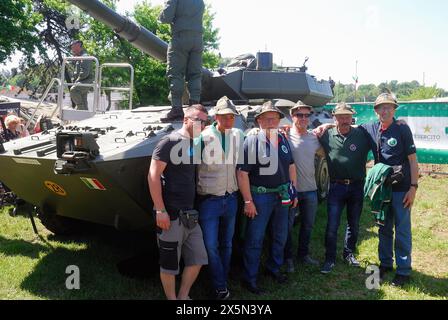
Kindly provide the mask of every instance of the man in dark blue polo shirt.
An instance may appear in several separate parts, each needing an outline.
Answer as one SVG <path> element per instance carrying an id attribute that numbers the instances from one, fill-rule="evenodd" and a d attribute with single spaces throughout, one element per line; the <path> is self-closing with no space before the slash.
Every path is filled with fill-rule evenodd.
<path id="1" fill-rule="evenodd" d="M 364 124 L 360 127 L 366 131 L 371 149 L 375 158 L 375 163 L 382 163 L 392 166 L 401 166 L 404 180 L 392 186 L 392 210 L 385 218 L 385 225 L 379 227 L 379 246 L 380 272 L 382 277 L 387 272 L 393 270 L 394 226 L 395 224 L 395 256 L 397 267 L 396 275 L 391 284 L 400 287 L 409 281 L 411 270 L 411 257 L 412 243 L 410 210 L 414 201 L 418 184 L 418 165 L 416 155 L 416 149 L 411 130 L 407 124 L 398 124 L 394 116 L 398 104 L 394 96 L 390 93 L 382 93 L 375 101 L 374 108 L 379 121 Z"/>
<path id="2" fill-rule="evenodd" d="M 261 129 L 257 135 L 249 135 L 244 142 L 244 163 L 238 165 L 237 177 L 240 190 L 244 200 L 244 213 L 248 218 L 244 242 L 243 257 L 244 271 L 243 278 L 243 285 L 246 289 L 255 294 L 262 294 L 263 290 L 257 285 L 257 279 L 264 238 L 269 221 L 271 222 L 272 241 L 270 254 L 266 262 L 266 273 L 278 283 L 282 284 L 287 281 L 286 276 L 280 272 L 284 257 L 284 250 L 288 233 L 288 216 L 289 206 L 297 206 L 297 199 L 290 199 L 297 195 L 290 196 L 289 190 L 290 182 L 296 187 L 296 171 L 291 150 L 288 142 L 285 137 L 278 132 L 278 126 L 284 114 L 269 100 L 260 110 L 255 118 Z"/>
<path id="3" fill-rule="evenodd" d="M 327 203 L 328 220 L 325 239 L 326 253 L 325 262 L 320 272 L 325 274 L 331 272 L 336 262 L 337 234 L 343 209 L 347 206 L 347 225 L 344 246 L 343 258 L 352 266 L 359 267 L 359 263 L 354 255 L 358 238 L 359 222 L 363 204 L 363 189 L 366 172 L 365 166 L 369 149 L 367 138 L 362 129 L 351 127 L 352 117 L 355 112 L 347 103 L 339 103 L 333 111 L 336 126 L 326 131 L 319 140 L 325 151 L 331 183 Z"/>

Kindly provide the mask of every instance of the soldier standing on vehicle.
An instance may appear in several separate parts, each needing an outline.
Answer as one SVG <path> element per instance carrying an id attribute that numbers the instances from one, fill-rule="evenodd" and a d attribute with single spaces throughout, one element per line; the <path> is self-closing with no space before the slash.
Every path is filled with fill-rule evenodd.
<path id="1" fill-rule="evenodd" d="M 158 231 L 157 237 L 159 249 L 160 276 L 166 297 L 170 300 L 189 300 L 189 292 L 199 273 L 202 265 L 206 265 L 208 261 L 201 228 L 198 222 L 198 212 L 193 210 L 196 190 L 196 166 L 193 160 L 194 155 L 193 138 L 199 135 L 207 120 L 207 110 L 201 105 L 194 105 L 186 109 L 182 128 L 162 138 L 153 151 L 148 178 L 149 187 L 154 206 Z M 185 266 L 183 271 L 181 285 L 177 296 L 175 276 L 180 272 L 179 262 L 182 255 Z"/>
<path id="2" fill-rule="evenodd" d="M 200 102 L 201 89 L 202 67 L 203 37 L 203 15 L 205 7 L 203 0 L 167 0 L 159 19 L 163 23 L 171 24 L 171 41 L 168 47 L 167 58 L 167 77 L 168 77 L 172 108 L 165 118 L 160 119 L 163 121 L 171 121 L 183 119 L 182 100 L 186 80 L 190 96 L 189 106 Z"/>
<path id="3" fill-rule="evenodd" d="M 70 95 L 71 99 L 76 106 L 78 110 L 88 110 L 88 104 L 87 97 L 90 87 L 80 86 L 76 84 L 91 84 L 94 80 L 92 60 L 77 60 L 75 63 L 75 69 L 71 79 L 74 84 L 70 89 Z M 75 40 L 71 45 L 71 50 L 74 56 L 88 56 L 88 54 L 86 53 L 81 40 Z"/>

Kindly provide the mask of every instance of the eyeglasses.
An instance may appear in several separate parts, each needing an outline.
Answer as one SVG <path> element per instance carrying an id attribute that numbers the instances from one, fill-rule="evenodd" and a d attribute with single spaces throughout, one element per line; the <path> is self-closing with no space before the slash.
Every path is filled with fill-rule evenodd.
<path id="1" fill-rule="evenodd" d="M 201 125 L 205 126 L 207 124 L 208 120 L 204 120 L 196 117 L 197 118 L 190 117 L 186 117 L 189 119 L 193 121 L 194 122 L 200 122 L 201 124 Z"/>
<path id="2" fill-rule="evenodd" d="M 395 107 L 391 105 L 381 105 L 374 109 L 379 112 L 384 111 L 390 112 L 391 111 L 395 110 Z"/>
<path id="3" fill-rule="evenodd" d="M 312 115 L 311 114 L 296 113 L 292 116 L 294 117 L 303 118 L 308 118 Z"/>

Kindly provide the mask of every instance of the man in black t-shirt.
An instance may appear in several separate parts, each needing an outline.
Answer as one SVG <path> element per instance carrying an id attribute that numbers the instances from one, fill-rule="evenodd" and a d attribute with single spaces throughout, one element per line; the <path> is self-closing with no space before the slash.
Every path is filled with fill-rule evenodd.
<path id="1" fill-rule="evenodd" d="M 158 236 L 160 275 L 166 297 L 170 300 L 184 300 L 189 299 L 189 292 L 191 287 L 198 275 L 202 266 L 208 263 L 207 255 L 200 226 L 196 224 L 193 228 L 187 228 L 181 221 L 179 215 L 180 210 L 188 210 L 193 209 L 196 187 L 195 177 L 196 169 L 193 160 L 194 151 L 193 144 L 193 138 L 199 135 L 204 127 L 207 120 L 207 110 L 201 105 L 194 105 L 186 109 L 182 128 L 162 138 L 153 152 L 148 178 L 149 187 L 156 214 L 156 221 L 158 229 Z M 178 294 L 176 295 L 175 275 L 179 274 L 179 262 L 182 255 L 185 266 L 182 276 L 182 281 Z"/>

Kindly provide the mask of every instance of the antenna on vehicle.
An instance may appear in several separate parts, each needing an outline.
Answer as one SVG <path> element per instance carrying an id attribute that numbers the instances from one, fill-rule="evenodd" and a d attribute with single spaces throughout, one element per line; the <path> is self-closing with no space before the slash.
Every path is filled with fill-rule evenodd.
<path id="1" fill-rule="evenodd" d="M 307 69 L 306 64 L 309 59 L 310 58 L 306 56 L 304 61 L 303 64 L 299 69 L 300 72 L 306 72 L 308 68 Z"/>

